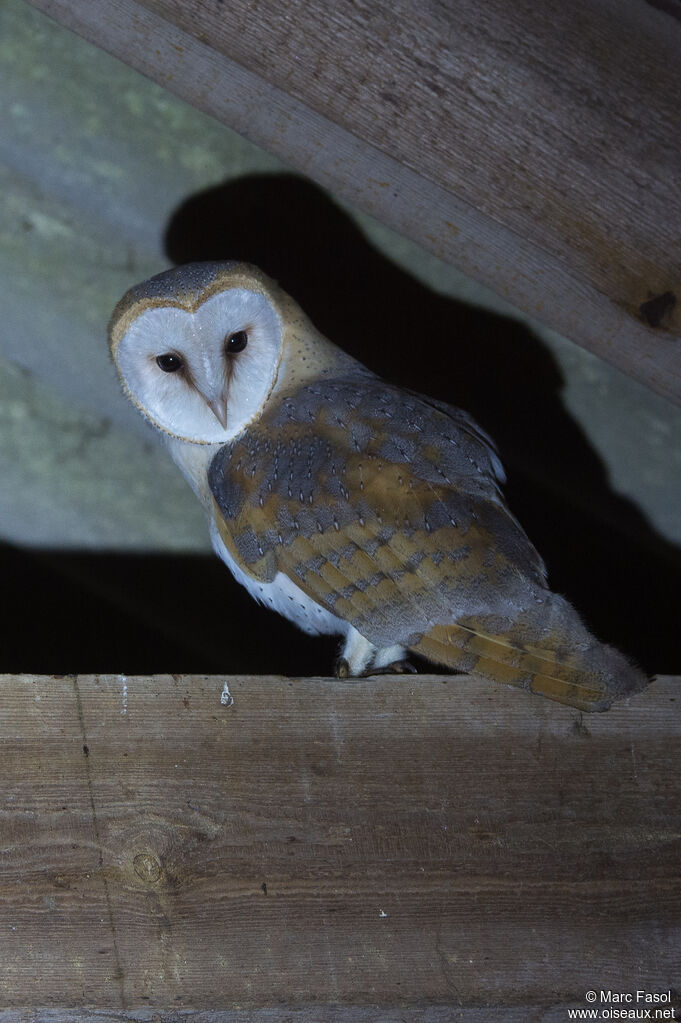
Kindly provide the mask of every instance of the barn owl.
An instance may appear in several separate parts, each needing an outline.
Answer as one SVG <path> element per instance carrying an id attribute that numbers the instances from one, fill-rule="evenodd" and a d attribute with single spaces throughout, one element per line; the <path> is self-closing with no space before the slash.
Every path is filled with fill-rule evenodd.
<path id="1" fill-rule="evenodd" d="M 240 263 L 214 262 L 178 266 L 130 289 L 116 306 L 109 325 L 110 350 L 125 392 L 143 415 L 163 435 L 173 457 L 207 511 L 214 550 L 251 595 L 311 634 L 335 634 L 342 638 L 336 674 L 352 676 L 407 668 L 409 650 L 457 672 L 476 672 L 584 710 L 604 710 L 616 698 L 641 690 L 648 680 L 617 651 L 594 640 L 568 602 L 548 589 L 545 565 L 504 502 L 501 486 L 506 479 L 493 442 L 464 411 L 386 383 L 318 333 L 295 302 L 257 268 Z"/>

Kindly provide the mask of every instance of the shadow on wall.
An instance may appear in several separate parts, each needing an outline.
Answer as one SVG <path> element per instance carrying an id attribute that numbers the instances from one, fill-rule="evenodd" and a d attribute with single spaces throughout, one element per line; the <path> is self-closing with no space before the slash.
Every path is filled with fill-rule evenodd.
<path id="1" fill-rule="evenodd" d="M 551 585 L 572 599 L 596 634 L 626 651 L 650 673 L 681 672 L 677 616 L 681 552 L 658 535 L 636 507 L 610 490 L 603 463 L 561 402 L 561 373 L 551 353 L 528 329 L 514 320 L 441 296 L 414 279 L 371 247 L 353 221 L 313 184 L 287 174 L 248 177 L 191 197 L 176 212 L 167 229 L 167 253 L 172 263 L 234 258 L 257 264 L 293 295 L 322 332 L 383 377 L 468 409 L 497 441 L 510 479 L 506 491 L 510 505 L 549 565 Z M 216 558 L 68 554 L 58 551 L 26 554 L 0 547 L 0 567 L 13 604 L 4 618 L 3 671 L 206 672 L 329 674 L 336 641 L 305 636 L 278 616 L 256 605 Z"/>

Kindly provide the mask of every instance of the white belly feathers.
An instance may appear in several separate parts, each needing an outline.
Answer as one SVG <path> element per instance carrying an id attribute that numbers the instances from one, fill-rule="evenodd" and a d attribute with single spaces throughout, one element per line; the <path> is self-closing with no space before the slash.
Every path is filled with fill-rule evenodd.
<path id="1" fill-rule="evenodd" d="M 228 567 L 237 581 L 259 602 L 281 614 L 309 634 L 327 634 L 343 636 L 349 631 L 348 623 L 335 616 L 309 597 L 285 575 L 279 571 L 272 582 L 262 582 L 247 575 L 237 564 L 227 549 L 220 535 L 215 521 L 211 519 L 210 526 L 211 541 L 215 551 Z"/>

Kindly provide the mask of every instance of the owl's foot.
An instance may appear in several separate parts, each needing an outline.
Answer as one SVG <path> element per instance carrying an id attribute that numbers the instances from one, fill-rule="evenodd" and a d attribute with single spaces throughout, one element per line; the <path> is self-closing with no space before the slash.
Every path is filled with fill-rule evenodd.
<path id="1" fill-rule="evenodd" d="M 416 673 L 417 669 L 406 659 L 406 650 L 403 646 L 396 644 L 378 649 L 352 627 L 347 635 L 341 651 L 335 663 L 335 674 L 337 678 L 360 678 L 375 675 Z"/>
<path id="2" fill-rule="evenodd" d="M 357 674 L 352 673 L 350 666 L 346 658 L 341 656 L 336 659 L 334 666 L 335 677 L 341 679 L 345 679 L 353 677 L 366 678 L 379 675 L 398 674 L 417 674 L 418 670 L 412 663 L 405 659 L 396 660 L 386 665 L 379 667 L 370 667 L 366 668 Z"/>
<path id="3" fill-rule="evenodd" d="M 377 649 L 355 629 L 350 627 L 338 657 L 335 664 L 335 673 L 337 678 L 361 677 L 368 666 L 373 660 Z"/>
<path id="4" fill-rule="evenodd" d="M 399 674 L 417 674 L 418 670 L 411 662 L 406 659 L 399 659 L 380 667 L 375 667 L 368 669 L 364 672 L 364 676 L 376 675 Z"/>
<path id="5" fill-rule="evenodd" d="M 407 650 L 402 646 L 398 644 L 384 647 L 377 650 L 372 660 L 372 674 L 385 674 L 415 672 L 413 666 L 404 667 L 408 665 L 407 656 Z"/>
<path id="6" fill-rule="evenodd" d="M 336 678 L 343 679 L 350 677 L 350 667 L 346 658 L 339 656 L 334 663 L 334 673 Z"/>

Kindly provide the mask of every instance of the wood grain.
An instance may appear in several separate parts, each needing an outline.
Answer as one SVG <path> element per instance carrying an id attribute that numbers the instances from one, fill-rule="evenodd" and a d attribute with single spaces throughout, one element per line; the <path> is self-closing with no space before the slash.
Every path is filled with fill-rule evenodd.
<path id="1" fill-rule="evenodd" d="M 590 716 L 471 678 L 375 678 L 353 683 L 326 679 L 228 678 L 233 706 L 221 705 L 221 677 L 2 676 L 3 752 L 0 768 L 2 839 L 0 878 L 0 1023 L 23 1018 L 8 1011 L 19 1006 L 73 1010 L 73 1020 L 99 1020 L 96 1009 L 118 1010 L 106 1019 L 155 1019 L 152 1009 L 192 1011 L 183 1019 L 270 1020 L 269 1011 L 284 1007 L 291 1022 L 393 1020 L 398 1007 L 423 1023 L 443 1023 L 465 1009 L 468 1020 L 558 1019 L 591 988 L 668 990 L 678 983 L 678 949 L 681 943 L 681 758 L 678 680 L 666 679 L 604 715 Z"/>
<path id="2" fill-rule="evenodd" d="M 681 402 L 679 339 L 681 328 L 681 176 L 678 171 L 681 106 L 678 102 L 678 62 L 681 51 L 681 5 L 675 0 L 656 5 L 640 0 L 575 0 L 574 4 L 460 0 L 453 6 L 438 1 L 386 0 L 335 5 L 297 0 L 274 3 L 206 3 L 194 0 L 34 0 L 34 5 L 282 158 L 285 162 L 493 288 L 525 312 L 550 325 L 674 401 Z"/>

